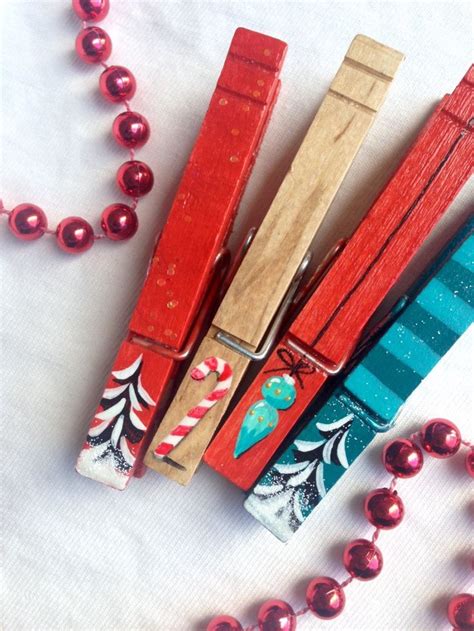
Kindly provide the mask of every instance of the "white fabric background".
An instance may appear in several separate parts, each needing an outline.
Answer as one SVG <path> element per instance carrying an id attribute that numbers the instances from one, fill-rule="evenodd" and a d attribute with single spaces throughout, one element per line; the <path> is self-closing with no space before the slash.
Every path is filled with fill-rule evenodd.
<path id="1" fill-rule="evenodd" d="M 241 493 L 204 467 L 187 489 L 150 474 L 120 494 L 76 475 L 73 465 L 134 302 L 156 232 L 163 221 L 195 137 L 235 27 L 245 26 L 279 37 L 289 43 L 281 94 L 235 228 L 238 237 L 268 206 L 354 34 L 364 33 L 405 52 L 407 56 L 374 126 L 338 196 L 314 248 L 318 260 L 337 236 L 350 233 L 439 98 L 456 85 L 470 65 L 471 10 L 468 2 L 339 2 L 114 0 L 105 25 L 114 42 L 113 61 L 131 67 L 139 82 L 134 106 L 151 120 L 154 137 L 139 156 L 150 163 L 156 174 L 156 189 L 140 205 L 141 230 L 129 244 L 100 243 L 82 257 L 70 257 L 58 251 L 50 238 L 26 245 L 9 236 L 3 219 L 0 231 L 2 317 L 1 378 L 1 466 L 3 553 L 3 627 L 9 631 L 51 629 L 98 630 L 159 629 L 174 631 L 203 629 L 210 615 L 231 612 L 247 624 L 254 621 L 259 604 L 269 597 L 282 597 L 301 607 L 307 580 L 319 573 L 343 577 L 339 560 L 343 541 L 369 532 L 359 506 L 364 492 L 387 481 L 378 460 L 385 436 L 378 439 L 287 546 L 278 542 L 243 510 Z M 81 214 L 96 224 L 102 208 L 117 198 L 112 175 L 125 154 L 110 139 L 109 129 L 117 108 L 103 102 L 96 91 L 98 71 L 78 63 L 71 50 L 78 26 L 67 1 L 3 0 L 1 16 L 1 192 L 7 208 L 28 200 L 43 206 L 54 225 L 65 215 Z M 396 531 L 381 536 L 386 568 L 375 582 L 350 585 L 345 615 L 328 624 L 306 616 L 298 629 L 369 630 L 425 630 L 449 628 L 443 614 L 446 597 L 468 587 L 468 481 L 459 458 L 450 462 L 428 462 L 423 476 L 401 485 L 408 517 Z M 406 407 L 392 436 L 408 434 L 428 417 L 445 415 L 470 432 L 473 330 L 469 340 L 463 340 L 435 370 Z M 419 266 L 467 215 L 472 192 L 465 188 L 414 267 Z"/>

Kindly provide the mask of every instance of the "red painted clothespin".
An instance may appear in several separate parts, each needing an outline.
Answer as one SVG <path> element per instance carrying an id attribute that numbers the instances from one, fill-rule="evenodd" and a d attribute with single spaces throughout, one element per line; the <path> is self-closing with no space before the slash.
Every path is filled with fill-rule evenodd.
<path id="1" fill-rule="evenodd" d="M 91 424 L 76 466 L 78 473 L 118 489 L 124 489 L 132 476 L 137 473 L 154 427 L 153 421 L 169 392 L 169 386 L 183 359 L 187 357 L 220 290 L 228 256 L 224 249 L 240 199 L 251 170 L 279 91 L 279 74 L 286 52 L 286 43 L 240 27 L 235 34 L 199 134 L 183 175 L 166 224 L 157 242 L 144 285 L 130 321 L 128 335 L 119 350 L 98 409 Z"/>
<path id="2" fill-rule="evenodd" d="M 234 410 L 206 453 L 205 462 L 244 490 L 251 487 L 299 418 L 328 379 L 344 369 L 362 339 L 370 319 L 473 170 L 474 65 L 452 94 L 445 97 L 420 134 L 414 145 L 353 235 L 340 255 L 307 302 Z"/>

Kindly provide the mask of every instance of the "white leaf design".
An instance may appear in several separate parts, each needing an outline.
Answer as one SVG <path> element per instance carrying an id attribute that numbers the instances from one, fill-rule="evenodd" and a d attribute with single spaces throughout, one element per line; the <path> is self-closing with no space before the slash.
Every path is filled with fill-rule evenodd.
<path id="1" fill-rule="evenodd" d="M 133 466 L 135 462 L 135 458 L 128 448 L 128 445 L 126 439 L 122 436 L 121 440 L 120 441 L 120 448 L 122 452 L 122 454 L 126 462 L 131 466 Z"/>
<path id="2" fill-rule="evenodd" d="M 336 433 L 338 434 L 333 435 L 326 443 L 323 449 L 322 455 L 323 461 L 327 464 L 331 464 L 331 452 L 333 448 L 334 444 L 339 437 L 340 433 Z"/>
<path id="3" fill-rule="evenodd" d="M 322 445 L 325 441 L 326 440 L 317 441 L 313 441 L 295 440 L 294 443 L 295 447 L 301 452 L 306 452 L 311 451 Z"/>
<path id="4" fill-rule="evenodd" d="M 114 448 L 116 448 L 123 428 L 124 417 L 122 413 L 118 418 L 112 432 L 111 439 L 111 443 Z"/>
<path id="5" fill-rule="evenodd" d="M 111 421 L 109 420 L 104 420 L 99 424 L 89 429 L 88 435 L 92 437 L 95 437 L 101 434 L 109 425 Z"/>
<path id="6" fill-rule="evenodd" d="M 133 375 L 136 371 L 140 365 L 142 361 L 143 355 L 141 354 L 131 365 L 121 370 L 111 372 L 113 376 L 120 380 L 127 379 Z"/>
<path id="7" fill-rule="evenodd" d="M 303 483 L 309 476 L 314 469 L 316 465 L 316 461 L 312 461 L 304 470 L 297 474 L 291 477 L 288 481 L 288 486 L 296 487 Z"/>
<path id="8" fill-rule="evenodd" d="M 339 461 L 343 467 L 347 469 L 349 466 L 348 460 L 347 458 L 345 444 L 348 433 L 348 431 L 345 431 L 338 445 L 337 450 L 337 456 Z"/>
<path id="9" fill-rule="evenodd" d="M 121 394 L 128 386 L 128 384 L 124 384 L 114 388 L 110 388 L 105 390 L 102 396 L 103 398 L 108 399 L 112 399 Z"/>
<path id="10" fill-rule="evenodd" d="M 151 397 L 148 393 L 143 386 L 141 382 L 141 377 L 139 377 L 138 380 L 138 392 L 140 395 L 149 405 L 154 406 L 156 405 L 156 403 Z"/>
<path id="11" fill-rule="evenodd" d="M 305 519 L 301 511 L 301 501 L 300 492 L 298 491 L 295 495 L 293 501 L 293 511 L 296 517 L 301 524 Z"/>
<path id="12" fill-rule="evenodd" d="M 137 410 L 138 411 L 142 411 L 142 408 L 139 402 L 134 389 L 133 384 L 129 384 L 129 390 L 130 398 L 133 409 Z"/>
<path id="13" fill-rule="evenodd" d="M 274 469 L 278 472 L 284 474 L 290 474 L 297 473 L 306 467 L 309 462 L 309 460 L 297 463 L 289 464 L 282 464 L 278 463 L 274 465 Z"/>
<path id="14" fill-rule="evenodd" d="M 115 404 L 109 408 L 98 413 L 95 416 L 96 419 L 110 421 L 114 419 L 118 414 L 120 414 L 125 406 L 126 401 L 124 397 Z"/>
<path id="15" fill-rule="evenodd" d="M 330 423 L 316 422 L 316 428 L 321 432 L 327 432 L 338 429 L 348 422 L 353 419 L 354 415 L 352 413 L 337 421 Z"/>
<path id="16" fill-rule="evenodd" d="M 133 425 L 138 429 L 143 431 L 146 430 L 146 427 L 134 411 L 132 408 L 130 411 L 130 419 Z"/>
<path id="17" fill-rule="evenodd" d="M 321 498 L 325 496 L 326 494 L 326 490 L 324 482 L 323 471 L 324 473 L 324 467 L 322 463 L 319 463 L 319 464 L 316 471 L 316 483 L 317 489 Z"/>

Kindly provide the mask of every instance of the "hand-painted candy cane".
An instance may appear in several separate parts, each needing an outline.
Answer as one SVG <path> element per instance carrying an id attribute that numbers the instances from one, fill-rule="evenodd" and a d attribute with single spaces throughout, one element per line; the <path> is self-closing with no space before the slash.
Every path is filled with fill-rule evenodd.
<path id="1" fill-rule="evenodd" d="M 153 453 L 156 458 L 163 459 L 186 437 L 211 408 L 221 399 L 227 394 L 231 386 L 233 373 L 232 368 L 229 363 L 222 359 L 214 356 L 207 358 L 191 371 L 191 375 L 192 379 L 201 381 L 205 379 L 209 373 L 214 372 L 218 374 L 217 382 L 215 387 L 197 406 L 190 409 L 186 415 L 178 425 L 158 444 Z"/>

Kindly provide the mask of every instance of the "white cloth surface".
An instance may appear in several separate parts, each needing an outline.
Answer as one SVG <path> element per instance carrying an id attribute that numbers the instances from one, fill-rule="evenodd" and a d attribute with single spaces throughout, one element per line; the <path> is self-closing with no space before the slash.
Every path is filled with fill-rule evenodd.
<path id="1" fill-rule="evenodd" d="M 207 105 L 235 28 L 242 25 L 281 38 L 289 44 L 281 94 L 244 199 L 234 233 L 238 238 L 268 206 L 353 36 L 361 32 L 403 51 L 407 57 L 314 245 L 316 261 L 337 237 L 351 233 L 439 98 L 454 88 L 471 63 L 470 2 L 359 2 L 114 0 L 104 26 L 114 41 L 112 61 L 132 68 L 139 86 L 132 106 L 149 117 L 154 135 L 138 156 L 154 168 L 157 186 L 139 207 L 141 230 L 128 244 L 98 243 L 85 255 L 73 258 L 60 252 L 50 237 L 29 244 L 14 240 L 0 217 L 1 301 L 1 467 L 3 557 L 1 626 L 8 631 L 55 629 L 94 630 L 160 629 L 164 631 L 201 630 L 212 615 L 228 611 L 247 624 L 254 622 L 261 601 L 275 596 L 302 607 L 306 582 L 318 573 L 343 578 L 340 558 L 343 541 L 369 533 L 360 505 L 363 493 L 387 482 L 378 456 L 387 436 L 379 436 L 286 547 L 243 511 L 241 493 L 204 466 L 186 489 L 150 473 L 120 494 L 76 475 L 74 464 L 143 277 L 156 232 L 162 224 Z M 96 92 L 98 69 L 82 65 L 71 52 L 79 23 L 72 14 L 69 1 L 5 0 L 1 3 L 1 195 L 7 208 L 28 200 L 44 208 L 53 226 L 66 215 L 83 215 L 96 225 L 102 208 L 119 198 L 112 177 L 126 153 L 114 145 L 109 132 L 117 107 L 103 102 Z M 353 583 L 348 589 L 345 615 L 328 624 L 307 616 L 299 620 L 298 629 L 394 631 L 448 629 L 443 607 L 449 595 L 469 588 L 468 481 L 460 457 L 447 462 L 428 461 L 424 473 L 400 486 L 408 514 L 400 527 L 380 537 L 386 564 L 380 577 L 369 583 Z M 435 369 L 405 407 L 391 436 L 407 435 L 431 416 L 447 416 L 472 436 L 472 358 L 473 329 Z M 468 214 L 472 189 L 465 188 L 406 276 L 407 280 Z"/>

